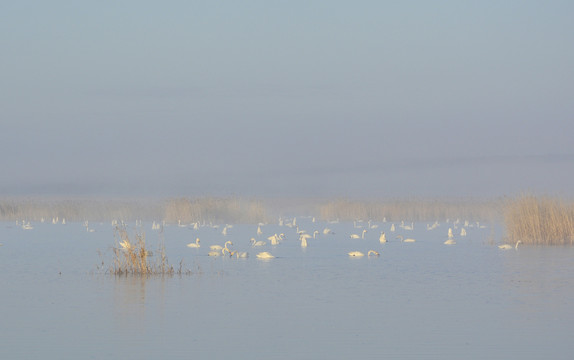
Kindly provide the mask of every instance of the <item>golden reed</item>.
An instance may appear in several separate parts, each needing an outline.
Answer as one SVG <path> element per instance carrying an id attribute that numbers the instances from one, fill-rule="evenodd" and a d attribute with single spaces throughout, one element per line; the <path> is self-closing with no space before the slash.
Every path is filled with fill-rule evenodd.
<path id="1" fill-rule="evenodd" d="M 136 233 L 133 241 L 130 240 L 126 226 L 117 226 L 115 230 L 116 241 L 117 245 L 113 248 L 114 258 L 113 264 L 109 272 L 115 275 L 136 275 L 140 276 L 151 275 L 173 275 L 175 272 L 174 268 L 168 264 L 167 257 L 165 253 L 165 249 L 161 241 L 157 254 L 154 255 L 146 246 L 145 233 Z"/>
<path id="2" fill-rule="evenodd" d="M 565 202 L 558 199 L 547 197 L 538 197 L 530 195 L 524 195 L 510 200 L 505 204 L 504 219 L 508 238 L 511 243 L 515 243 L 520 240 L 524 244 L 547 245 L 572 245 L 574 242 L 574 204 Z"/>

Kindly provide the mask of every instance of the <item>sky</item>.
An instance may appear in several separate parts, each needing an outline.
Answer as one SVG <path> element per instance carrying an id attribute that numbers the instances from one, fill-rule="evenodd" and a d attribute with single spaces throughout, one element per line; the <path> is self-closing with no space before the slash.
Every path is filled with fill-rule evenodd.
<path id="1" fill-rule="evenodd" d="M 510 196 L 524 192 L 566 196 L 573 196 L 574 160 L 574 20 L 574 2 L 568 1 L 168 1 L 7 1 L 0 2 L 0 195 L 123 196 L 165 197 L 205 196 L 380 198 L 415 197 L 487 197 Z"/>

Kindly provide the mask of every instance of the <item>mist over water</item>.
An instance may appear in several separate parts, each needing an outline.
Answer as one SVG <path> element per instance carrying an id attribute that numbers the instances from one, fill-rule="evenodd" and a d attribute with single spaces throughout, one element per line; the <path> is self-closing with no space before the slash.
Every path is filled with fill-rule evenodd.
<path id="1" fill-rule="evenodd" d="M 495 198 L 503 195 L 512 196 L 525 192 L 571 197 L 572 193 L 568 181 L 574 160 L 571 156 L 559 155 L 545 156 L 425 159 L 389 160 L 374 160 L 367 165 L 365 161 L 347 165 L 342 163 L 331 166 L 318 163 L 314 165 L 298 165 L 292 168 L 283 167 L 279 164 L 270 164 L 264 168 L 252 169 L 223 169 L 215 174 L 198 171 L 192 175 L 188 173 L 192 170 L 182 164 L 180 168 L 166 169 L 157 173 L 144 167 L 126 174 L 126 168 L 113 174 L 102 173 L 63 180 L 55 179 L 39 182 L 34 178 L 21 179 L 16 183 L 4 184 L 0 189 L 4 195 L 59 196 L 86 196 L 155 198 L 185 196 L 298 197 L 377 199 L 418 197 L 457 198 L 473 197 L 478 198 Z"/>
<path id="2" fill-rule="evenodd" d="M 573 25 L 567 15 L 573 10 L 569 3 L 506 2 L 502 4 L 460 4 L 456 2 L 401 4 L 363 2 L 353 7 L 343 2 L 236 5 L 228 2 L 220 6 L 178 3 L 168 8 L 130 1 L 109 6 L 34 3 L 34 14 L 23 4 L 6 5 L 0 15 L 3 25 L 0 40 L 6 50 L 0 62 L 5 71 L 0 89 L 0 136 L 0 195 L 183 196 L 309 196 L 338 197 L 479 196 L 494 197 L 528 191 L 572 196 L 568 180 L 573 174 L 571 104 L 573 50 L 569 45 Z"/>

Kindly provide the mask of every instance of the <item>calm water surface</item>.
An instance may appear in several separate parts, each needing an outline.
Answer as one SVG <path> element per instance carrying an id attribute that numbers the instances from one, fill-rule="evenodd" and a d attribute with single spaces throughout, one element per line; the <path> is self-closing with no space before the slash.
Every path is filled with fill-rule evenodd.
<path id="1" fill-rule="evenodd" d="M 395 233 L 389 232 L 391 223 L 378 223 L 379 228 L 369 230 L 364 239 L 350 239 L 349 234 L 362 232 L 351 223 L 325 224 L 302 218 L 297 223 L 309 233 L 329 227 L 336 233 L 308 240 L 308 249 L 301 248 L 294 228 L 272 224 L 263 226 L 261 240 L 275 233 L 285 233 L 287 239 L 279 245 L 254 249 L 249 246 L 249 239 L 256 236 L 256 225 L 235 225 L 226 237 L 220 233 L 223 228 L 201 227 L 197 230 L 174 226 L 165 227 L 163 234 L 170 264 L 177 267 L 180 261 L 193 275 L 147 278 L 114 276 L 105 273 L 112 263 L 111 247 L 115 244 L 113 227 L 109 224 L 89 224 L 96 232 L 89 232 L 79 223 L 60 225 L 33 222 L 34 230 L 25 230 L 13 223 L 0 224 L 0 359 L 221 359 L 240 358 L 263 359 L 542 359 L 571 359 L 574 348 L 571 339 L 574 320 L 574 249 L 567 247 L 520 247 L 516 250 L 500 251 L 489 239 L 501 237 L 501 227 L 467 228 L 467 237 L 457 236 L 457 245 L 443 246 L 449 225 L 444 223 L 435 230 L 427 231 L 425 223 L 416 224 L 412 232 L 398 227 Z M 248 259 L 214 258 L 206 256 L 210 245 L 223 243 L 227 240 L 234 241 L 232 248 L 251 253 Z M 143 224 L 148 246 L 157 248 L 159 232 L 151 229 L 151 224 Z M 346 252 L 356 250 L 366 253 L 370 249 L 379 250 L 381 257 L 350 258 Z M 268 251 L 278 257 L 269 261 L 258 260 L 254 255 L 259 251 Z M 399 234 L 418 239 L 416 243 L 402 243 L 394 237 Z M 197 237 L 201 239 L 201 249 L 185 247 Z M 379 244 L 379 231 L 386 231 L 388 244 Z"/>

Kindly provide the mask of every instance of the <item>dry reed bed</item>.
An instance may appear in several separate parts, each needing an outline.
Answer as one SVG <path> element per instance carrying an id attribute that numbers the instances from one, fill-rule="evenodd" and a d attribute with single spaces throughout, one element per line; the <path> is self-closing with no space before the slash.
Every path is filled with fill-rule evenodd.
<path id="1" fill-rule="evenodd" d="M 504 219 L 509 241 L 515 243 L 520 240 L 524 244 L 549 245 L 572 245 L 574 242 L 574 204 L 565 202 L 561 200 L 548 197 L 539 197 L 528 195 L 524 195 L 517 198 L 509 200 L 505 206 Z"/>
<path id="2" fill-rule="evenodd" d="M 57 218 L 61 222 L 64 218 L 67 222 L 100 221 L 122 220 L 129 221 L 138 219 L 143 220 L 157 220 L 162 218 L 164 213 L 163 203 L 158 201 L 146 200 L 95 199 L 65 199 L 29 198 L 5 198 L 0 200 L 0 221 L 15 221 L 24 220 L 37 222 L 42 220 L 49 221 Z"/>
<path id="3" fill-rule="evenodd" d="M 140 220 L 151 221 L 164 220 L 169 223 L 179 223 L 205 222 L 220 223 L 226 222 L 243 223 L 255 223 L 269 221 L 268 210 L 260 200 L 246 200 L 233 197 L 229 198 L 219 198 L 203 197 L 192 199 L 184 198 L 161 200 L 75 199 L 13 198 L 0 199 L 0 221 L 36 221 L 57 219 L 69 222 L 98 221 L 111 221 L 115 220 L 128 221 Z"/>
<path id="4" fill-rule="evenodd" d="M 269 220 L 268 211 L 261 201 L 255 200 L 247 200 L 236 198 L 200 198 L 194 199 L 182 198 L 168 200 L 165 206 L 164 220 L 169 223 L 176 223 L 180 222 L 187 224 L 194 222 L 207 223 L 224 223 L 228 222 L 239 223 L 250 223 L 265 222 Z"/>

